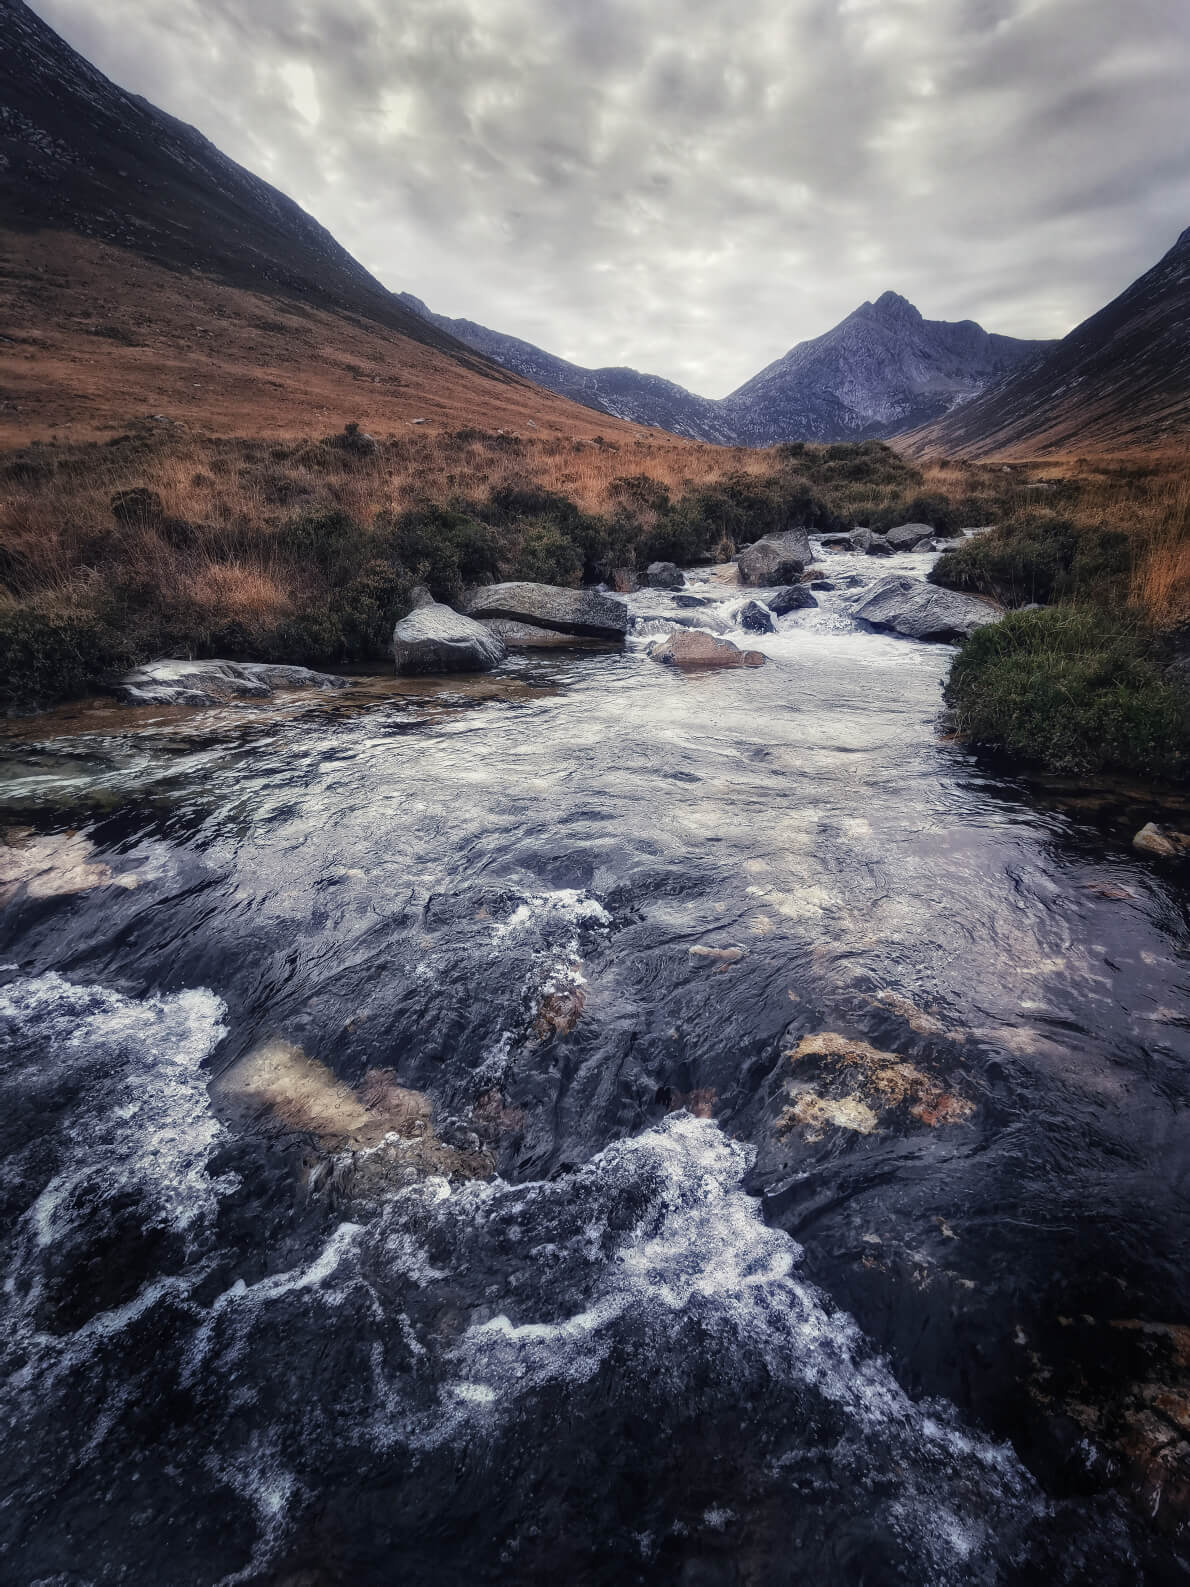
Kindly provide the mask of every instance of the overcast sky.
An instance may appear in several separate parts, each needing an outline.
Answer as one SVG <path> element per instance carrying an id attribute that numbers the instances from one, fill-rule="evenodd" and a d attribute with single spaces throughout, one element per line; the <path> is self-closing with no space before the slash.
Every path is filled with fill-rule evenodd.
<path id="1" fill-rule="evenodd" d="M 892 287 L 932 318 L 976 318 L 989 329 L 1027 337 L 1061 335 L 1148 268 L 1190 222 L 1190 0 L 32 0 L 37 11 L 113 79 L 199 127 L 224 151 L 298 200 L 390 288 L 413 291 L 441 313 L 472 318 L 586 365 L 628 363 L 714 397 L 725 394 L 798 340 L 819 334 L 863 301 Z"/>

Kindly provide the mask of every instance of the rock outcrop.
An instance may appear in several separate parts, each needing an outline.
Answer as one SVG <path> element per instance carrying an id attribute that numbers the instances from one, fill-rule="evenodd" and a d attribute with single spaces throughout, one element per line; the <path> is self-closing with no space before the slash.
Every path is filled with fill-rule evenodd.
<path id="1" fill-rule="evenodd" d="M 1139 851 L 1165 858 L 1175 858 L 1190 857 L 1190 836 L 1159 825 L 1150 821 L 1137 832 L 1132 841 L 1133 847 Z"/>
<path id="2" fill-rule="evenodd" d="M 215 660 L 164 660 L 153 662 L 133 670 L 112 686 L 112 691 L 123 704 L 209 706 L 235 699 L 268 699 L 278 690 L 311 688 L 332 689 L 346 687 L 348 680 L 295 666 Z"/>
<path id="3" fill-rule="evenodd" d="M 508 652 L 504 639 L 473 619 L 435 601 L 424 590 L 415 593 L 415 608 L 395 625 L 392 644 L 396 672 L 402 675 L 432 675 L 445 673 L 487 671 L 500 663 Z"/>
<path id="4" fill-rule="evenodd" d="M 884 538 L 893 551 L 908 551 L 916 548 L 932 538 L 934 534 L 932 526 L 920 523 L 906 523 L 888 530 Z"/>
<path id="5" fill-rule="evenodd" d="M 888 629 L 910 638 L 946 642 L 960 641 L 979 627 L 1001 620 L 1003 612 L 976 598 L 932 585 L 923 580 L 894 573 L 851 599 L 851 614 L 877 628 Z"/>
<path id="6" fill-rule="evenodd" d="M 529 582 L 508 582 L 471 589 L 464 598 L 464 610 L 472 618 L 500 618 L 562 633 L 583 637 L 616 640 L 625 638 L 628 626 L 628 612 L 625 602 L 591 589 L 574 589 Z"/>
<path id="7" fill-rule="evenodd" d="M 769 600 L 768 607 L 773 614 L 780 616 L 802 609 L 818 608 L 819 603 L 806 585 L 802 583 L 786 586 Z M 834 588 L 828 581 L 816 580 L 812 587 Z"/>
<path id="8" fill-rule="evenodd" d="M 740 554 L 738 564 L 740 582 L 751 587 L 789 584 L 797 580 L 814 558 L 806 530 L 800 528 L 766 536 L 757 541 Z"/>
<path id="9" fill-rule="evenodd" d="M 738 615 L 739 626 L 747 632 L 761 634 L 774 632 L 772 614 L 767 606 L 757 601 L 749 601 L 742 609 Z"/>
<path id="10" fill-rule="evenodd" d="M 682 572 L 674 563 L 658 561 L 649 565 L 646 575 L 646 582 L 649 588 L 674 590 L 681 589 L 685 584 L 685 578 Z"/>
<path id="11" fill-rule="evenodd" d="M 650 658 L 664 665 L 682 668 L 723 668 L 758 667 L 764 664 L 765 658 L 760 652 L 751 650 L 743 651 L 729 641 L 698 630 L 680 630 L 651 645 L 647 653 Z"/>

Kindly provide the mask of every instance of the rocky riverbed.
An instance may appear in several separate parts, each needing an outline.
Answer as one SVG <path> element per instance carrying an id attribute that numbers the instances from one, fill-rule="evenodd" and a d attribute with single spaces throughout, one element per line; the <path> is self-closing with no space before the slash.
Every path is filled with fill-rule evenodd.
<path id="1" fill-rule="evenodd" d="M 704 573 L 632 595 L 624 649 L 515 651 L 481 677 L 382 679 L 199 708 L 89 704 L 8 726 L 3 771 L 0 1195 L 9 1255 L 3 1299 L 6 1450 L 0 1545 L 13 1583 L 598 1583 L 1122 1583 L 1181 1581 L 1190 1461 L 1190 1298 L 1187 1294 L 1188 894 L 1176 864 L 1105 841 L 1095 810 L 1054 803 L 945 738 L 940 695 L 952 650 L 872 628 L 853 606 L 892 572 L 921 577 L 931 552 L 880 559 L 824 552 L 815 605 L 775 616 L 771 634 L 736 625 L 745 602 L 774 593 Z M 764 666 L 692 670 L 656 665 L 647 647 L 705 609 L 717 636 L 764 656 Z"/>

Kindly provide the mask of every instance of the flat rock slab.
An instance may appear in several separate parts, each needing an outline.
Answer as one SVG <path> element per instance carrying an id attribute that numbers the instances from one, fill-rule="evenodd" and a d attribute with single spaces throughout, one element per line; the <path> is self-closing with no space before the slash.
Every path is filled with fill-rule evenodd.
<path id="1" fill-rule="evenodd" d="M 593 638 L 541 627 L 508 619 L 481 619 L 483 628 L 497 637 L 510 649 L 571 649 L 575 648 L 608 649 L 615 647 L 615 641 Z"/>
<path id="2" fill-rule="evenodd" d="M 797 579 L 814 558 L 806 530 L 800 528 L 763 537 L 741 553 L 738 559 L 739 576 L 741 583 L 752 587 L 790 584 Z"/>
<path id="3" fill-rule="evenodd" d="M 348 686 L 348 679 L 316 672 L 299 666 L 217 660 L 182 660 L 168 659 L 147 664 L 125 675 L 111 688 L 117 699 L 130 705 L 173 705 L 208 706 L 236 699 L 268 699 L 277 691 L 307 688 L 336 689 Z"/>
<path id="4" fill-rule="evenodd" d="M 908 576 L 895 574 L 886 577 L 853 599 L 850 614 L 878 628 L 888 629 L 909 638 L 942 642 L 955 642 L 967 637 L 978 628 L 1000 620 L 1004 612 L 974 597 L 955 592 Z"/>
<path id="5" fill-rule="evenodd" d="M 733 668 L 762 666 L 766 660 L 763 654 L 755 650 L 742 651 L 731 642 L 699 630 L 680 630 L 650 646 L 647 653 L 650 658 L 664 665 L 683 668 Z"/>
<path id="6" fill-rule="evenodd" d="M 392 644 L 395 665 L 398 675 L 434 675 L 446 673 L 488 671 L 506 658 L 507 648 L 505 641 L 482 624 L 422 595 L 416 608 L 395 625 Z"/>
<path id="7" fill-rule="evenodd" d="M 624 638 L 629 627 L 626 602 L 592 589 L 573 589 L 529 582 L 509 582 L 471 589 L 464 598 L 464 610 L 473 618 L 499 618 L 584 637 L 615 640 Z"/>

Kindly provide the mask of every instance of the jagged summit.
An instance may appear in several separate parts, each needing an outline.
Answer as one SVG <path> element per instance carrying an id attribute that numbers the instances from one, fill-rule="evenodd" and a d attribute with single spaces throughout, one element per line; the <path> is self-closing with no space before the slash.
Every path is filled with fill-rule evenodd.
<path id="1" fill-rule="evenodd" d="M 667 380 L 624 368 L 584 369 L 530 344 L 468 321 L 434 314 L 409 292 L 400 295 L 404 305 L 469 346 L 530 379 L 610 414 L 710 442 L 759 445 L 788 440 L 831 441 L 882 437 L 935 418 L 1051 345 L 991 335 L 971 320 L 956 323 L 927 321 L 909 300 L 891 290 L 861 305 L 824 336 L 799 344 L 727 398 L 717 402 L 696 395 Z"/>

